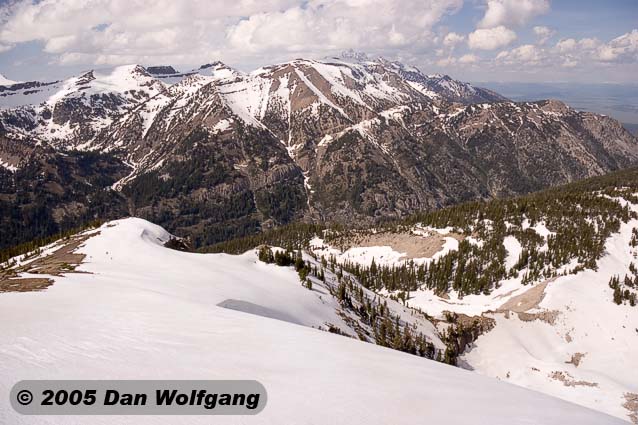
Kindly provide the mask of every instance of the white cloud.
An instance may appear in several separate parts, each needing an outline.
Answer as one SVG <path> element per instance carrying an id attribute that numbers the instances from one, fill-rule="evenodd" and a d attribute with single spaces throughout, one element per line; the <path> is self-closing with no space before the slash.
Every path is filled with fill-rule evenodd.
<path id="1" fill-rule="evenodd" d="M 550 7 L 549 0 L 487 0 L 487 8 L 484 16 L 477 26 L 480 28 L 492 28 L 500 26 L 521 26 L 525 24 L 534 17 L 547 13 Z"/>
<path id="2" fill-rule="evenodd" d="M 624 34 L 606 43 L 604 43 L 595 38 L 585 38 L 578 40 L 571 38 L 558 41 L 552 50 L 554 54 L 559 55 L 570 54 L 569 58 L 562 62 L 574 67 L 573 63 L 586 61 L 593 62 L 599 62 L 634 63 L 638 62 L 638 30 L 635 29 L 630 32 Z"/>
<path id="3" fill-rule="evenodd" d="M 579 41 L 578 43 L 581 48 L 588 50 L 594 49 L 600 45 L 601 44 L 599 40 L 595 38 L 585 38 L 580 40 Z"/>
<path id="4" fill-rule="evenodd" d="M 465 54 L 458 59 L 458 62 L 462 64 L 472 64 L 478 62 L 479 58 L 476 55 L 472 54 Z"/>
<path id="5" fill-rule="evenodd" d="M 576 67 L 584 74 L 597 76 L 597 70 L 609 70 L 625 80 L 631 80 L 638 65 L 638 28 L 611 40 L 600 40 L 587 34 L 554 42 L 555 29 L 534 23 L 529 26 L 534 38 L 521 46 L 516 44 L 518 28 L 549 11 L 549 0 L 471 0 L 486 6 L 475 18 L 479 22 L 475 30 L 467 35 L 457 28 L 452 32 L 445 17 L 458 11 L 464 0 L 260 0 L 54 0 L 8 0 L 0 9 L 0 53 L 13 49 L 17 53 L 1 57 L 10 66 L 20 60 L 21 43 L 34 41 L 41 45 L 44 54 L 38 56 L 38 62 L 86 68 L 91 65 L 111 65 L 127 63 L 172 64 L 179 68 L 214 60 L 221 60 L 245 70 L 298 57 L 317 58 L 350 48 L 366 51 L 372 56 L 383 55 L 418 66 L 429 72 L 432 67 L 453 68 L 459 78 L 476 78 L 474 74 L 488 73 L 488 77 L 532 69 L 540 73 L 565 72 Z M 502 51 L 493 60 L 480 51 Z"/>
<path id="6" fill-rule="evenodd" d="M 597 59 L 603 62 L 638 62 L 638 30 L 634 29 L 632 32 L 622 35 L 599 47 L 595 55 Z"/>
<path id="7" fill-rule="evenodd" d="M 565 59 L 561 65 L 561 67 L 566 68 L 573 68 L 579 65 L 579 61 L 569 56 L 565 58 Z"/>
<path id="8" fill-rule="evenodd" d="M 509 51 L 500 52 L 496 57 L 497 61 L 500 61 L 510 65 L 537 65 L 545 58 L 545 53 L 543 49 L 541 49 L 534 45 L 526 44 L 513 49 Z"/>
<path id="9" fill-rule="evenodd" d="M 569 52 L 573 51 L 577 46 L 577 42 L 574 38 L 570 38 L 568 39 L 564 39 L 557 42 L 555 46 L 556 50 L 557 50 L 562 53 Z"/>
<path id="10" fill-rule="evenodd" d="M 492 50 L 506 46 L 513 42 L 517 37 L 515 32 L 503 26 L 498 26 L 498 27 L 487 29 L 478 29 L 468 35 L 468 44 L 471 50 Z"/>
<path id="11" fill-rule="evenodd" d="M 612 62 L 618 59 L 618 53 L 616 53 L 615 49 L 607 45 L 605 45 L 600 47 L 596 54 L 596 58 L 601 61 L 606 62 Z"/>
<path id="12" fill-rule="evenodd" d="M 45 40 L 50 38 L 86 32 L 97 26 L 107 24 L 114 31 L 128 31 L 139 34 L 159 29 L 180 27 L 185 29 L 197 22 L 211 22 L 220 19 L 233 17 L 239 19 L 244 16 L 294 5 L 293 0 L 263 0 L 258 2 L 251 0 L 236 0 L 231 3 L 221 0 L 206 1 L 202 0 L 177 1 L 167 0 L 88 0 L 84 1 L 66 0 L 44 0 L 40 2 L 22 1 L 5 8 L 3 13 L 5 21 L 0 32 L 0 37 L 4 40 L 19 42 L 35 40 Z"/>
<path id="13" fill-rule="evenodd" d="M 271 51 L 278 49 L 286 49 L 290 51 L 325 51 L 352 47 L 371 50 L 381 49 L 391 46 L 414 44 L 428 45 L 434 39 L 431 29 L 444 15 L 458 9 L 462 4 L 462 0 L 425 1 L 413 0 L 400 1 L 396 0 L 385 1 L 379 0 L 336 0 L 319 2 L 319 0 L 311 1 L 304 7 L 298 6 L 282 11 L 267 12 L 251 16 L 228 29 L 229 45 L 233 48 L 249 52 Z"/>
<path id="14" fill-rule="evenodd" d="M 456 58 L 452 57 L 448 57 L 448 58 L 439 59 L 436 63 L 438 66 L 446 68 L 452 66 L 456 64 Z"/>
<path id="15" fill-rule="evenodd" d="M 556 31 L 555 31 L 548 27 L 544 26 L 534 26 L 533 29 L 535 35 L 537 36 L 539 44 L 544 45 L 549 39 L 555 35 Z"/>
<path id="16" fill-rule="evenodd" d="M 451 56 L 437 60 L 436 63 L 439 67 L 447 68 L 452 67 L 459 65 L 470 65 L 475 63 L 479 61 L 478 55 L 470 54 L 465 54 L 458 58 Z"/>
<path id="17" fill-rule="evenodd" d="M 598 48 L 602 43 L 598 39 L 594 38 L 585 38 L 578 40 L 571 38 L 566 39 L 562 39 L 557 42 L 553 50 L 559 53 L 568 53 L 573 52 L 584 53 Z"/>
<path id="18" fill-rule="evenodd" d="M 445 36 L 443 40 L 443 44 L 447 47 L 453 47 L 462 42 L 465 40 L 465 36 L 454 32 L 450 32 Z"/>
<path id="19" fill-rule="evenodd" d="M 353 48 L 376 52 L 395 51 L 398 47 L 417 50 L 433 44 L 433 27 L 447 14 L 456 12 L 462 5 L 463 0 L 259 0 L 179 0 L 44 0 L 36 3 L 27 0 L 13 3 L 0 9 L 0 46 L 31 41 L 44 41 L 44 51 L 57 57 L 64 63 L 117 63 L 168 60 L 173 63 L 218 59 L 236 62 L 262 57 L 274 60 L 299 54 L 320 56 L 340 49 Z"/>
<path id="20" fill-rule="evenodd" d="M 516 67 L 536 67 L 540 66 L 562 68 L 589 67 L 607 63 L 619 63 L 633 64 L 638 63 L 638 30 L 633 30 L 605 43 L 595 38 L 589 38 L 577 39 L 571 38 L 559 40 L 553 47 L 546 47 L 529 44 L 524 45 L 501 52 L 495 57 L 498 64 Z"/>

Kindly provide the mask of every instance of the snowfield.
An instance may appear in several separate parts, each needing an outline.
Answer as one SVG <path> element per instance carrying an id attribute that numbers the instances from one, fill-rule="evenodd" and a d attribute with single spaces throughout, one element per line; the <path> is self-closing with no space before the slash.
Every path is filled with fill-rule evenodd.
<path id="1" fill-rule="evenodd" d="M 170 424 L 178 423 L 321 424 L 404 424 L 425 423 L 468 424 L 614 424 L 621 420 L 568 402 L 461 369 L 315 329 L 328 323 L 342 324 L 335 310 L 334 299 L 320 288 L 309 291 L 301 286 L 294 270 L 258 262 L 253 251 L 240 256 L 182 253 L 161 246 L 170 236 L 159 227 L 140 219 L 125 219 L 105 225 L 79 249 L 86 257 L 78 272 L 55 278 L 55 283 L 44 292 L 0 293 L 0 393 L 6 394 L 17 381 L 25 379 L 258 379 L 268 390 L 268 405 L 255 417 L 220 416 L 213 418 L 194 416 L 183 418 L 152 416 L 134 417 L 22 416 L 13 411 L 6 396 L 0 397 L 0 424 Z"/>
<path id="2" fill-rule="evenodd" d="M 460 358 L 460 366 L 485 375 L 545 393 L 628 420 L 631 413 L 625 405 L 630 397 L 638 393 L 638 310 L 628 304 L 618 305 L 612 302 L 613 291 L 608 284 L 613 275 L 625 276 L 631 262 L 636 262 L 638 250 L 629 246 L 633 229 L 638 227 L 638 219 L 621 225 L 621 230 L 606 241 L 606 254 L 598 261 L 598 270 L 585 270 L 574 275 L 560 276 L 563 270 L 573 268 L 574 262 L 558 269 L 559 277 L 529 285 L 522 284 L 523 271 L 517 277 L 504 280 L 489 294 L 459 296 L 453 289 L 446 298 L 437 296 L 433 290 L 425 289 L 410 292 L 407 305 L 420 310 L 435 318 L 444 318 L 446 311 L 473 316 L 483 316 L 494 320 L 495 327 L 482 335 L 468 347 Z M 352 247 L 343 252 L 316 237 L 311 243 L 312 250 L 327 257 L 333 254 L 339 263 L 348 261 L 370 266 L 373 258 L 378 265 L 400 265 L 406 261 L 404 254 L 394 250 L 389 246 L 364 246 Z M 506 252 L 505 266 L 508 271 L 517 263 L 523 249 L 516 237 L 508 235 L 503 242 Z M 532 227 L 544 239 L 547 250 L 547 236 L 554 234 L 541 222 Z M 446 246 L 454 238 L 446 238 L 446 244 L 432 259 L 459 246 Z M 414 263 L 429 262 L 431 258 L 415 258 Z M 618 200 L 636 210 L 637 206 Z M 435 229 L 437 233 L 444 234 L 446 229 Z M 528 228 L 530 223 L 524 223 L 523 228 Z"/>
<path id="3" fill-rule="evenodd" d="M 625 393 L 638 394 L 638 311 L 629 305 L 617 305 L 612 302 L 613 291 L 608 285 L 610 278 L 617 274 L 623 275 L 635 257 L 629 244 L 632 228 L 638 227 L 638 219 L 621 225 L 620 232 L 612 236 L 606 243 L 607 254 L 598 262 L 598 271 L 586 270 L 574 275 L 562 276 L 547 284 L 542 301 L 529 313 L 558 312 L 554 323 L 538 320 L 527 321 L 519 319 L 516 314 L 491 314 L 497 323 L 493 330 L 479 337 L 474 346 L 461 358 L 470 368 L 480 373 L 502 379 L 597 409 L 628 420 L 629 411 L 622 406 L 626 402 Z M 573 364 L 574 356 L 580 359 Z"/>

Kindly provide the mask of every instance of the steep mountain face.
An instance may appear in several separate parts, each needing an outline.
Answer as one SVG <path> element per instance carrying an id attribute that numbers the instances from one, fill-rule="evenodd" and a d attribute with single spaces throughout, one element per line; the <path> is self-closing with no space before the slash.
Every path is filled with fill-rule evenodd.
<path id="1" fill-rule="evenodd" d="M 60 83 L 54 84 L 56 92 L 37 105 L 26 105 L 13 110 L 3 110 L 1 121 L 8 136 L 18 135 L 46 141 L 58 149 L 70 149 L 87 148 L 86 144 L 95 138 L 100 131 L 109 127 L 119 117 L 125 114 L 137 105 L 147 102 L 150 98 L 162 97 L 167 88 L 155 79 L 140 66 L 122 66 L 108 73 L 90 71 Z M 20 122 L 15 122 L 15 116 L 20 116 Z"/>
<path id="2" fill-rule="evenodd" d="M 119 194 L 107 189 L 119 179 L 127 175 L 130 169 L 117 158 L 110 155 L 97 152 L 72 152 L 61 154 L 49 146 L 37 145 L 29 141 L 21 140 L 17 141 L 0 137 L 0 157 L 8 158 L 8 162 L 0 162 L 0 248 L 5 248 L 23 242 L 45 237 L 96 219 L 104 219 L 120 217 L 127 213 L 126 206 Z"/>
<path id="3" fill-rule="evenodd" d="M 0 110 L 0 131 L 6 140 L 51 148 L 59 152 L 78 149 L 106 153 L 132 168 L 112 185 L 129 212 L 156 221 L 175 233 L 193 235 L 200 245 L 300 218 L 357 222 L 407 215 L 417 210 L 434 208 L 470 199 L 517 194 L 632 165 L 638 161 L 638 142 L 613 119 L 576 111 L 559 102 L 514 103 L 494 93 L 439 75 L 429 76 L 399 63 L 351 55 L 317 61 L 300 59 L 243 74 L 217 61 L 183 74 L 168 66 L 153 67 L 123 66 L 109 73 L 94 71 L 48 86 L 55 92 L 34 105 L 27 97 L 24 105 Z M 19 156 L 0 153 L 0 162 L 8 167 L 19 167 Z"/>

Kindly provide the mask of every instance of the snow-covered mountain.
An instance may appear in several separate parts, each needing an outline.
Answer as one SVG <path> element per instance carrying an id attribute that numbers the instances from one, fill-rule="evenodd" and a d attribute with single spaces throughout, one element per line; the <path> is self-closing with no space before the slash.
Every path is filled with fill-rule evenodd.
<path id="1" fill-rule="evenodd" d="M 58 83 L 45 85 L 45 89 L 27 95 L 22 101 L 31 103 L 14 110 L 6 110 L 2 111 L 4 129 L 10 134 L 18 135 L 22 138 L 35 138 L 50 142 L 54 147 L 64 149 L 77 148 L 93 139 L 99 132 L 112 124 L 114 120 L 125 114 L 137 105 L 162 95 L 167 89 L 140 66 L 133 65 L 118 67 L 106 73 L 91 71 Z M 23 119 L 18 122 L 11 120 L 18 114 Z M 12 96 L 21 97 L 20 92 L 8 97 L 10 102 L 14 100 Z M 36 94 L 40 102 L 34 105 L 33 98 Z M 30 92 L 30 87 L 22 89 L 24 94 Z"/>
<path id="2" fill-rule="evenodd" d="M 92 200 L 100 200 L 106 188 L 116 189 L 122 201 L 116 209 L 155 220 L 177 234 L 192 236 L 198 246 L 301 218 L 352 223 L 402 217 L 422 209 L 430 209 L 472 199 L 520 194 L 638 164 L 638 141 L 612 118 L 576 111 L 557 101 L 513 103 L 496 94 L 440 75 L 430 75 L 400 63 L 353 54 L 319 60 L 299 59 L 243 73 L 215 61 L 181 74 L 172 67 L 121 66 L 109 71 L 92 71 L 57 83 L 23 83 L 11 86 L 0 101 L 0 147 L 0 170 L 10 193 L 18 184 L 11 173 L 20 172 L 20 181 L 42 173 L 59 183 L 64 172 L 49 160 L 70 150 L 80 150 L 86 156 L 106 155 L 123 165 L 97 185 Z M 60 213 L 42 221 L 54 221 L 53 228 L 79 219 L 87 210 L 77 206 L 85 201 L 61 194 L 66 186 L 42 185 Z M 24 209 L 24 202 L 6 207 Z M 121 168 L 128 168 L 128 174 L 121 177 Z"/>
<path id="3" fill-rule="evenodd" d="M 481 97 L 480 90 L 445 76 L 427 77 L 417 70 L 385 59 L 352 61 L 340 58 L 330 58 L 323 61 L 297 60 L 289 63 L 263 68 L 248 74 L 242 74 L 219 62 L 213 62 L 191 71 L 180 73 L 170 66 L 153 66 L 146 69 L 138 65 L 123 66 L 108 70 L 90 71 L 62 82 L 52 83 L 31 82 L 7 87 L 0 103 L 3 108 L 21 106 L 32 115 L 32 120 L 36 128 L 25 128 L 29 135 L 64 144 L 67 148 L 92 139 L 103 129 L 111 124 L 114 117 L 135 109 L 138 104 L 152 100 L 150 107 L 166 107 L 173 103 L 163 97 L 172 85 L 188 86 L 191 94 L 207 85 L 215 85 L 234 114 L 246 122 L 255 125 L 281 124 L 289 120 L 289 115 L 309 107 L 316 113 L 321 106 L 339 112 L 342 118 L 351 121 L 347 109 L 354 117 L 362 114 L 357 107 L 375 111 L 420 99 L 420 95 L 465 103 L 485 101 L 506 100 L 498 95 Z M 173 98 L 183 96 L 183 90 L 172 91 Z M 270 119 L 276 119 L 278 123 L 263 123 Z M 298 86 L 297 99 L 291 98 Z M 14 111 L 6 111 L 5 115 L 11 116 Z M 22 129 L 7 127 L 18 132 Z"/>
<path id="4" fill-rule="evenodd" d="M 472 372 L 323 331 L 331 325 L 348 332 L 356 322 L 330 292 L 330 280 L 313 279 L 312 290 L 302 286 L 294 269 L 261 263 L 253 250 L 242 255 L 184 253 L 164 247 L 171 237 L 164 229 L 140 219 L 125 219 L 59 241 L 14 263 L 13 270 L 21 270 L 22 277 L 8 277 L 6 269 L 0 281 L 0 310 L 3 316 L 0 325 L 0 388 L 5 394 L 19 379 L 257 379 L 269 392 L 266 409 L 249 421 L 256 423 L 412 424 L 418 422 L 459 424 L 476 423 L 505 424 L 624 424 L 620 419 Z M 14 411 L 4 397 L 0 402 L 0 422 L 15 424 L 85 424 L 87 419 L 79 416 L 21 416 Z M 135 423 L 175 423 L 176 417 L 137 417 Z M 414 322 L 437 345 L 436 330 L 430 321 Z M 91 417 L 91 423 L 125 423 L 121 417 Z M 219 416 L 216 423 L 245 423 L 245 417 Z M 210 423 L 208 418 L 191 416 L 187 423 Z M 49 278 L 52 285 L 39 292 L 31 292 Z M 394 311 L 406 309 L 388 298 L 388 307 Z M 402 320 L 420 320 L 414 312 L 402 315 Z"/>
<path id="5" fill-rule="evenodd" d="M 9 79 L 2 74 L 0 74 L 0 86 L 9 86 L 20 83 L 19 81 L 16 81 Z"/>

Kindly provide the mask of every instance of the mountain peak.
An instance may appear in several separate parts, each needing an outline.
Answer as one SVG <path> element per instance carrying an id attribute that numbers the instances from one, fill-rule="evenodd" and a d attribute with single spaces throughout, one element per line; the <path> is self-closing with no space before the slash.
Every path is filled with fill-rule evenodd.
<path id="1" fill-rule="evenodd" d="M 11 86 L 11 85 L 20 83 L 20 81 L 16 81 L 9 79 L 2 74 L 0 74 L 0 86 Z"/>
<path id="2" fill-rule="evenodd" d="M 136 74 L 149 77 L 151 76 L 149 72 L 142 66 L 138 64 L 134 64 L 136 65 L 132 65 L 124 66 L 123 68 L 128 70 L 131 74 Z"/>
<path id="3" fill-rule="evenodd" d="M 351 61 L 362 62 L 369 61 L 370 57 L 365 53 L 360 51 L 356 51 L 352 49 L 347 49 L 349 50 L 345 50 L 340 53 L 339 58 L 347 60 L 353 60 Z"/>
<path id="4" fill-rule="evenodd" d="M 196 71 L 194 71 L 202 75 L 209 76 L 222 79 L 234 77 L 240 74 L 239 72 L 224 63 L 220 61 L 215 61 L 201 65 Z"/>
<path id="5" fill-rule="evenodd" d="M 230 69 L 230 67 L 224 63 L 218 60 L 216 61 L 211 62 L 201 65 L 199 68 L 199 70 L 207 69 L 212 68 L 218 69 L 222 68 L 226 68 Z"/>

